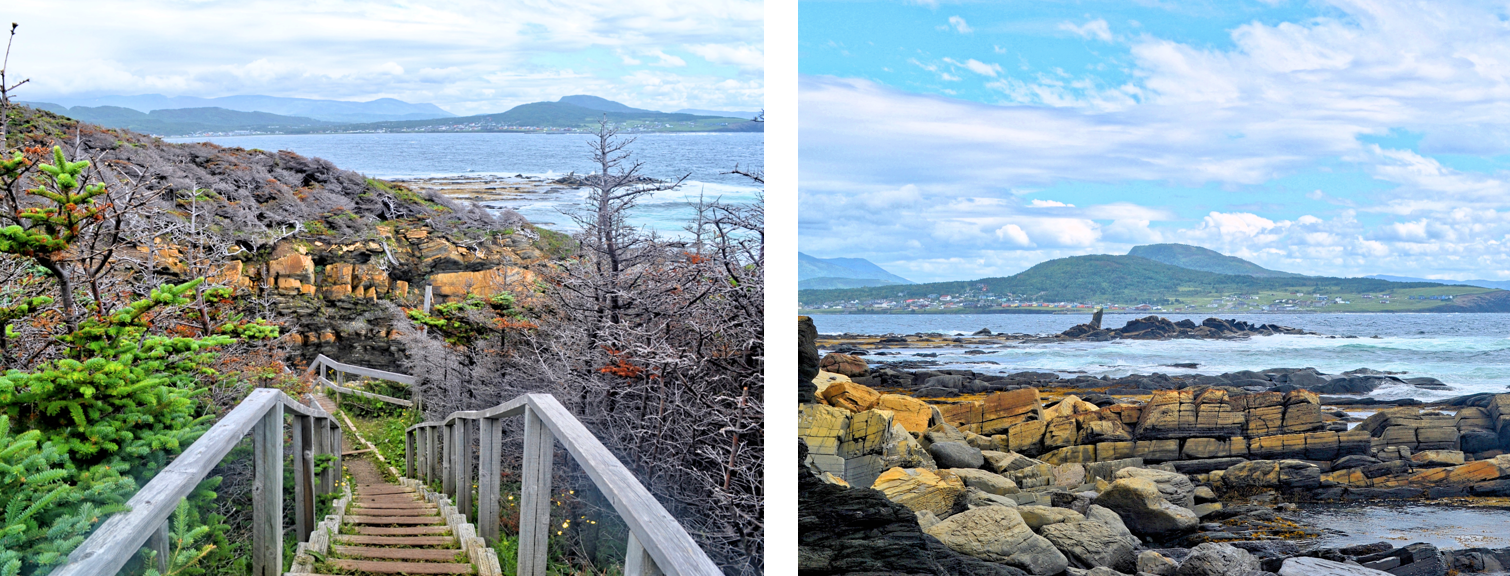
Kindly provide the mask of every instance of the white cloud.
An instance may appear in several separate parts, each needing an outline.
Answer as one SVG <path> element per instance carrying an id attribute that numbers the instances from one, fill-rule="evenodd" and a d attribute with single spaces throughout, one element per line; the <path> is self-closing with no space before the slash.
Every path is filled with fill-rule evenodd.
<path id="1" fill-rule="evenodd" d="M 1106 20 L 1102 19 L 1097 19 L 1081 25 L 1077 25 L 1071 22 L 1063 22 L 1058 25 L 1058 29 L 1070 32 L 1080 37 L 1089 39 L 1092 38 L 1107 42 L 1111 42 L 1113 38 Z"/>
<path id="2" fill-rule="evenodd" d="M 653 109 L 740 107 L 760 106 L 763 97 L 736 101 L 723 97 L 687 103 L 662 102 L 619 81 L 634 67 L 647 64 L 685 69 L 685 54 L 694 54 L 712 63 L 737 67 L 712 73 L 684 74 L 681 83 L 710 85 L 724 80 L 763 81 L 764 3 L 758 0 L 713 0 L 680 6 L 645 0 L 582 0 L 569 3 L 500 4 L 479 0 L 373 3 L 356 0 L 217 2 L 185 3 L 169 0 L 122 3 L 103 0 L 70 0 L 64 11 L 89 15 L 89 33 L 79 33 L 76 21 L 60 16 L 58 3 L 41 0 L 15 0 L 6 4 L 8 18 L 21 24 L 11 60 L 11 71 L 33 79 L 18 96 L 42 101 L 63 96 L 154 93 L 211 97 L 244 94 L 361 100 L 389 97 L 415 102 L 433 102 L 459 114 L 502 111 L 514 105 L 588 92 Z M 534 79 L 520 84 L 488 80 L 523 75 Z M 183 30 L 215 30 L 214 34 L 185 35 Z M 66 38 L 69 42 L 46 42 L 46 38 Z"/>
<path id="3" fill-rule="evenodd" d="M 1074 205 L 1052 200 L 1034 199 L 1029 202 L 1028 207 L 1036 208 L 1053 207 L 1074 207 Z"/>
<path id="4" fill-rule="evenodd" d="M 997 64 L 988 64 L 972 59 L 968 59 L 965 63 L 965 67 L 978 74 L 986 76 L 995 77 L 1001 72 L 1001 66 Z"/>
<path id="5" fill-rule="evenodd" d="M 924 203 L 951 196 L 1011 198 L 1016 190 L 1058 190 L 1067 183 L 1162 183 L 1195 197 L 1178 202 L 1136 197 L 1126 206 L 1093 205 L 1032 210 L 1032 202 L 989 208 L 975 201 L 976 218 L 959 237 L 980 240 L 975 245 L 919 236 L 920 247 L 892 253 L 891 262 L 919 261 L 940 270 L 969 266 L 1030 265 L 1038 260 L 1090 251 L 1115 252 L 1136 241 L 1192 242 L 1276 268 L 1314 274 L 1414 273 L 1460 278 L 1510 276 L 1510 171 L 1466 168 L 1432 157 L 1445 153 L 1489 157 L 1510 153 L 1510 50 L 1505 50 L 1503 7 L 1469 2 L 1327 0 L 1323 16 L 1290 22 L 1253 21 L 1232 29 L 1230 48 L 1176 42 L 1146 32 L 1122 38 L 1129 46 L 1125 84 L 1074 71 L 988 75 L 986 86 L 1003 100 L 997 105 L 902 92 L 864 80 L 805 76 L 799 82 L 801 177 L 805 195 L 855 186 L 896 189 L 895 181 L 913 182 L 924 192 Z M 1031 216 L 1075 217 L 1093 222 L 1099 239 L 1088 245 L 1050 241 Z M 1329 185 L 1322 190 L 1293 190 L 1273 182 L 1288 175 L 1361 169 L 1376 186 Z M 1359 142 L 1397 130 L 1423 135 L 1415 152 Z M 1109 26 L 1093 21 L 1063 25 L 1062 30 L 1096 41 L 1117 41 Z M 1010 223 L 990 218 L 1010 219 L 1035 244 L 1031 248 L 1005 242 L 995 232 Z M 928 63 L 939 72 L 965 75 L 966 61 Z M 932 256 L 934 249 L 951 253 L 948 265 Z"/>
<path id="6" fill-rule="evenodd" d="M 963 18 L 958 16 L 951 16 L 948 20 L 950 26 L 957 32 L 961 34 L 969 34 L 973 33 L 973 30 Z"/>
<path id="7" fill-rule="evenodd" d="M 1008 224 L 996 230 L 997 237 L 1015 246 L 1022 247 L 1027 247 L 1032 245 L 1029 238 L 1022 228 L 1014 224 Z"/>
<path id="8" fill-rule="evenodd" d="M 764 55 L 763 50 L 759 45 L 744 44 L 740 45 L 722 44 L 701 44 L 686 47 L 689 51 L 710 62 L 717 64 L 735 65 L 747 70 L 755 71 L 764 70 Z"/>

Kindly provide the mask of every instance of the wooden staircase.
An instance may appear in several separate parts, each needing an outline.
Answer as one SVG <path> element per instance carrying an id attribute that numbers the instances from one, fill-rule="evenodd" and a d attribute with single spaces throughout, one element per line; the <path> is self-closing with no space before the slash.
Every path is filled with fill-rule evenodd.
<path id="1" fill-rule="evenodd" d="M 330 555 L 323 564 L 344 573 L 396 574 L 472 574 L 476 572 L 440 515 L 438 507 L 419 498 L 416 490 L 384 482 L 375 484 L 356 484 L 355 498 L 344 519 L 344 525 L 354 528 L 355 534 L 342 533 L 335 536 Z"/>
<path id="2" fill-rule="evenodd" d="M 465 521 L 465 517 L 457 514 L 448 497 L 431 491 L 415 481 L 405 479 L 401 485 L 387 481 L 373 461 L 366 458 L 355 458 L 344 461 L 354 489 L 345 501 L 346 507 L 339 516 L 339 528 L 327 537 L 313 538 L 320 543 L 312 547 L 301 544 L 300 552 L 315 551 L 316 555 L 296 559 L 295 568 L 284 576 L 337 576 L 379 574 L 474 574 L 481 576 L 500 574 L 496 558 L 476 534 L 475 527 Z M 335 407 L 330 399 L 318 394 L 315 400 L 333 412 Z M 352 428 L 348 431 L 362 444 L 371 445 Z"/>

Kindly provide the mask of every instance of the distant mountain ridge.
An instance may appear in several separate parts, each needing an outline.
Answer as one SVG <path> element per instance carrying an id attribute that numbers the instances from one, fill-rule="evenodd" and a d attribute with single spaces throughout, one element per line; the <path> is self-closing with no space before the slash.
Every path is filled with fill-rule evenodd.
<path id="1" fill-rule="evenodd" d="M 587 95 L 574 95 L 561 97 L 558 102 L 595 110 L 610 112 L 635 113 L 647 113 L 656 114 L 661 112 L 630 107 L 621 103 L 595 96 Z"/>
<path id="2" fill-rule="evenodd" d="M 85 106 L 89 107 L 112 106 L 127 108 L 146 113 L 158 110 L 193 108 L 217 108 L 245 112 L 261 112 L 286 116 L 302 117 L 331 122 L 355 123 L 381 121 L 414 120 L 451 117 L 455 115 L 431 103 L 410 103 L 391 98 L 382 98 L 365 102 L 255 95 L 241 95 L 210 98 L 187 96 L 164 96 L 157 93 L 131 96 L 109 95 L 103 96 L 50 98 L 47 102 L 70 107 Z"/>
<path id="3" fill-rule="evenodd" d="M 818 258 L 799 252 L 798 257 L 799 289 L 817 289 L 856 288 L 905 284 L 912 284 L 911 281 L 891 273 L 863 258 Z"/>
<path id="4" fill-rule="evenodd" d="M 1452 285 L 1463 285 L 1506 290 L 1510 290 L 1510 281 L 1474 280 L 1436 280 L 1392 275 L 1374 274 L 1365 277 L 1369 278 L 1385 280 L 1396 282 L 1428 282 Z"/>
<path id="5" fill-rule="evenodd" d="M 750 119 L 757 117 L 760 113 L 753 111 L 725 111 L 701 109 L 679 109 L 674 112 L 679 113 L 720 117 L 730 117 Z"/>
<path id="6" fill-rule="evenodd" d="M 1128 255 L 1140 257 L 1183 268 L 1222 274 L 1230 274 L 1260 277 L 1300 277 L 1304 275 L 1266 269 L 1244 259 L 1225 255 L 1203 247 L 1173 243 L 1136 246 L 1129 251 Z"/>
<path id="7" fill-rule="evenodd" d="M 658 131 L 763 132 L 763 124 L 736 117 L 726 118 L 652 111 L 633 108 L 595 96 L 567 96 L 555 102 L 538 102 L 519 105 L 505 112 L 451 118 L 357 124 L 332 127 L 336 130 L 365 131 L 416 131 L 437 130 L 456 131 L 466 126 L 474 130 L 500 130 L 518 127 L 592 129 L 603 118 L 622 127 L 648 127 Z M 577 103 L 589 104 L 594 107 L 586 107 Z"/>
<path id="8" fill-rule="evenodd" d="M 69 117 L 80 121 L 156 135 L 174 135 L 195 133 L 249 130 L 267 131 L 327 125 L 333 124 L 319 120 L 260 112 L 245 112 L 212 107 L 155 110 L 147 114 L 130 108 L 112 106 L 76 106 L 71 108 L 49 103 L 26 103 L 22 104 Z"/>
<path id="9" fill-rule="evenodd" d="M 1191 246 L 1151 251 L 1156 256 L 1167 257 L 1174 253 L 1185 266 L 1178 266 L 1134 254 L 1149 251 L 1134 249 L 1133 254 L 1073 256 L 1045 261 L 1012 276 L 960 281 L 863 287 L 837 286 L 802 286 L 804 258 L 812 258 L 799 254 L 799 300 L 809 303 L 902 298 L 924 298 L 930 295 L 975 293 L 1012 294 L 1033 301 L 1130 304 L 1208 298 L 1221 295 L 1252 293 L 1357 294 L 1390 293 L 1408 289 L 1448 287 L 1439 281 L 1399 282 L 1376 278 L 1344 278 L 1293 274 L 1263 269 L 1245 261 Z M 1487 312 L 1510 312 L 1510 291 L 1499 291 L 1465 294 L 1428 311 Z M 1217 266 L 1240 269 L 1247 273 L 1218 273 L 1187 266 Z M 1271 274 L 1252 274 L 1254 268 Z M 1211 258 L 1211 253 L 1223 258 Z"/>

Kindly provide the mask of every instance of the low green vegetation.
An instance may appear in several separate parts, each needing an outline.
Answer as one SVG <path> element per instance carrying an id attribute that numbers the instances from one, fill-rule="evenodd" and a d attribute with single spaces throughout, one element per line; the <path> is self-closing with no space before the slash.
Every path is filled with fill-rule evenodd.
<path id="1" fill-rule="evenodd" d="M 23 299 L 0 306 L 0 360 L 13 367 L 0 376 L 0 507 L 5 512 L 0 531 L 0 576 L 45 574 L 58 564 L 108 515 L 125 510 L 125 501 L 208 428 L 216 415 L 199 400 L 210 385 L 234 381 L 211 368 L 219 350 L 240 340 L 276 339 L 278 328 L 235 315 L 210 317 L 216 327 L 207 333 L 182 332 L 166 334 L 152 330 L 153 324 L 185 314 L 185 306 L 197 301 L 225 301 L 231 294 L 224 288 L 201 289 L 202 279 L 156 287 L 145 297 L 113 310 L 101 310 L 96 302 L 76 302 L 66 289 L 59 309 L 47 295 Z M 68 161 L 60 148 L 54 147 L 49 164 L 19 153 L 0 161 L 0 184 L 12 193 L 31 196 L 33 206 L 16 212 L 18 223 L 0 229 L 0 252 L 31 261 L 59 286 L 69 286 L 53 258 L 71 249 L 99 220 L 104 184 L 87 182 L 84 161 Z M 180 518 L 192 540 L 224 546 L 224 518 L 209 511 L 220 478 L 202 480 L 188 498 Z M 17 338 L 17 322 L 53 321 L 66 328 L 51 337 L 62 354 L 30 365 L 9 358 L 3 343 Z M 227 562 L 228 558 L 193 552 L 177 573 L 193 574 L 201 563 Z M 41 174 L 36 176 L 37 187 L 16 191 L 33 164 Z"/>

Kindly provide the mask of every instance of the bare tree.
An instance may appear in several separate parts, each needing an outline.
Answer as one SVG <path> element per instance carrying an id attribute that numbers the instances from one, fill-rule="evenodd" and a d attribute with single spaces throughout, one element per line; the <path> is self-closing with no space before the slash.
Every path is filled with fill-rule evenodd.
<path id="1" fill-rule="evenodd" d="M 585 208 L 572 216 L 582 226 L 572 258 L 537 269 L 547 288 L 537 295 L 515 294 L 539 327 L 503 346 L 448 346 L 414 329 L 406 331 L 411 373 L 429 375 L 418 384 L 430 417 L 493 405 L 524 392 L 553 393 L 626 464 L 729 574 L 760 574 L 763 569 L 763 280 L 763 208 L 701 201 L 689 230 L 694 238 L 664 238 L 628 224 L 636 199 L 683 182 L 646 182 L 628 153 L 628 144 L 604 121 L 591 148 L 600 172 L 587 178 L 592 188 Z M 594 537 L 591 530 L 576 535 L 589 562 Z"/>

